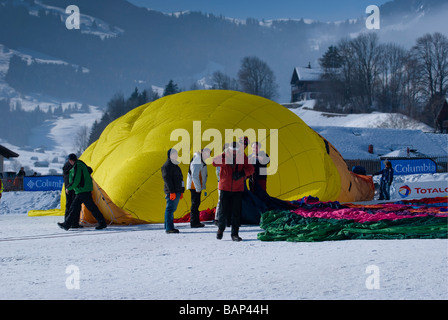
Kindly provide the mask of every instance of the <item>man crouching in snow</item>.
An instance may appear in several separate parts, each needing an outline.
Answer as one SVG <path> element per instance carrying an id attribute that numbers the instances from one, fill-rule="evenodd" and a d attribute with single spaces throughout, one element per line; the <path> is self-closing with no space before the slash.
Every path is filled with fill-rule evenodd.
<path id="1" fill-rule="evenodd" d="M 241 219 L 242 201 L 245 179 L 254 173 L 254 166 L 248 163 L 248 159 L 239 143 L 233 142 L 227 150 L 223 154 L 216 156 L 213 160 L 214 167 L 221 167 L 218 188 L 220 191 L 220 204 L 222 211 L 218 218 L 218 224 L 217 239 L 222 239 L 225 228 L 231 222 L 232 227 L 231 232 L 232 241 L 239 241 L 243 240 L 238 235 Z"/>
<path id="2" fill-rule="evenodd" d="M 70 169 L 69 178 L 69 185 L 66 186 L 66 190 L 75 190 L 75 197 L 71 205 L 70 210 L 63 223 L 58 223 L 60 228 L 67 230 L 79 224 L 79 215 L 81 207 L 83 203 L 92 214 L 99 224 L 96 228 L 97 230 L 106 228 L 107 224 L 102 214 L 94 202 L 92 197 L 93 185 L 92 179 L 90 175 L 92 173 L 92 169 L 86 165 L 83 161 L 79 160 L 75 154 L 70 154 L 68 160 L 73 167 Z"/>

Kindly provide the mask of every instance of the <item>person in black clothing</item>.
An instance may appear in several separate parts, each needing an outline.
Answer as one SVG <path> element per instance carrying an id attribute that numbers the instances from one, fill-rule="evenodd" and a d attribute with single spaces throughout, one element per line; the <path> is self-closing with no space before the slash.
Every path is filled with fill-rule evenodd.
<path id="1" fill-rule="evenodd" d="M 70 154 L 67 161 L 64 165 L 63 168 L 63 173 L 64 185 L 66 188 L 69 184 L 69 175 L 70 171 L 73 167 L 73 166 L 70 161 L 70 156 L 73 161 L 74 157 L 74 154 Z M 67 188 L 65 189 L 66 193 L 66 202 L 65 217 L 65 221 L 66 221 L 70 211 L 71 206 L 76 195 L 74 190 L 68 190 Z M 81 208 L 81 204 L 79 204 L 78 208 L 74 208 L 74 212 L 78 215 L 77 220 L 75 216 L 74 223 L 71 227 L 72 228 L 82 228 L 82 227 L 79 223 L 79 219 Z"/>
<path id="2" fill-rule="evenodd" d="M 390 161 L 386 160 L 384 163 L 386 167 L 382 170 L 373 174 L 373 176 L 376 175 L 380 175 L 381 173 L 380 189 L 380 193 L 379 200 L 390 200 L 390 187 L 392 183 L 394 174 L 394 170 Z"/>
<path id="3" fill-rule="evenodd" d="M 178 157 L 178 152 L 174 149 L 169 149 L 167 155 L 167 159 L 161 169 L 162 175 L 164 182 L 164 189 L 166 202 L 165 219 L 165 227 L 166 233 L 179 233 L 179 230 L 174 228 L 174 217 L 173 215 L 178 206 L 179 200 L 183 198 L 184 189 L 184 184 L 182 172 L 179 166 L 178 167 L 179 162 L 177 161 Z"/>
<path id="4" fill-rule="evenodd" d="M 20 190 L 24 190 L 23 183 L 24 178 L 26 175 L 24 168 L 25 167 L 21 167 L 19 171 L 16 176 L 16 177 L 14 181 L 14 186 Z"/>
<path id="5" fill-rule="evenodd" d="M 266 168 L 270 161 L 269 155 L 264 152 L 260 150 L 262 144 L 258 142 L 252 142 L 252 154 L 248 156 L 249 163 L 254 165 L 254 172 L 249 178 L 249 189 L 253 192 L 255 192 L 255 185 L 259 185 L 265 192 L 267 187 L 266 182 L 267 184 L 267 179 Z"/>

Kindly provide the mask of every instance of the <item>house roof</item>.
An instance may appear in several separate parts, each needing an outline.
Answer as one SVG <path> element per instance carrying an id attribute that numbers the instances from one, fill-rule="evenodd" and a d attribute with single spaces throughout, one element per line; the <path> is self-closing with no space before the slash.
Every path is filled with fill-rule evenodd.
<path id="1" fill-rule="evenodd" d="M 6 158 L 19 157 L 19 154 L 16 153 L 5 147 L 1 145 L 0 146 L 0 155 L 1 155 Z"/>
<path id="2" fill-rule="evenodd" d="M 292 80 L 291 82 L 295 82 L 296 80 L 305 81 L 320 81 L 323 74 L 324 73 L 322 69 L 317 68 L 299 67 L 295 67 L 294 70 Z"/>

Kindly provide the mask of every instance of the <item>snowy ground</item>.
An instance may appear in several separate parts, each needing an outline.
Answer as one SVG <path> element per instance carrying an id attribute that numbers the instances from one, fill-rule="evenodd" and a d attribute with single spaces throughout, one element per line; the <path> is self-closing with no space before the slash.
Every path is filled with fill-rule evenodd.
<path id="1" fill-rule="evenodd" d="M 239 243 L 231 242 L 228 229 L 221 241 L 215 239 L 216 227 L 210 223 L 200 229 L 191 229 L 188 224 L 177 224 L 181 234 L 166 235 L 161 224 L 133 226 L 113 226 L 101 231 L 90 228 L 67 231 L 61 230 L 55 223 L 62 221 L 63 217 L 27 217 L 30 203 L 35 202 L 34 209 L 54 206 L 52 202 L 57 196 L 52 193 L 9 192 L 4 194 L 0 207 L 14 199 L 26 200 L 26 195 L 35 197 L 20 207 L 15 204 L 13 214 L 0 214 L 0 299 L 198 299 L 202 300 L 255 299 L 259 300 L 275 299 L 448 299 L 448 240 L 358 240 L 312 243 L 266 242 L 257 241 L 257 233 L 263 231 L 257 226 L 242 226 L 240 236 L 245 240 Z M 369 289 L 372 278 L 379 289 Z M 75 281 L 78 273 L 80 282 Z"/>

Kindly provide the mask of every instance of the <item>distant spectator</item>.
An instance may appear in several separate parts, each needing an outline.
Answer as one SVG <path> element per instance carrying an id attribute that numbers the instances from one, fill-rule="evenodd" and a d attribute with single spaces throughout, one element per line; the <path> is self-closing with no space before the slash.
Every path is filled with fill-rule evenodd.
<path id="1" fill-rule="evenodd" d="M 15 188 L 15 189 L 19 190 L 23 190 L 23 178 L 24 178 L 26 174 L 24 168 L 25 167 L 21 167 L 18 173 L 17 174 L 13 184 Z"/>
<path id="2" fill-rule="evenodd" d="M 18 173 L 17 172 L 17 177 L 21 177 L 23 178 L 26 174 L 24 168 L 25 167 L 21 167 Z"/>
<path id="3" fill-rule="evenodd" d="M 382 170 L 373 174 L 374 175 L 383 175 L 381 176 L 380 189 L 380 193 L 379 200 L 390 200 L 390 187 L 392 183 L 394 174 L 394 169 L 393 171 L 392 165 L 390 161 L 386 160 L 384 163 L 386 167 Z"/>

